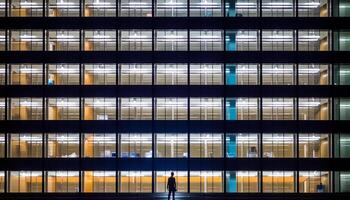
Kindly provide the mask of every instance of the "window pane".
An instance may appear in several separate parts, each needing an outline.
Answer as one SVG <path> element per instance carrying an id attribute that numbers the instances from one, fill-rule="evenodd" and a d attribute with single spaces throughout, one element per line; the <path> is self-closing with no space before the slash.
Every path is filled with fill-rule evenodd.
<path id="1" fill-rule="evenodd" d="M 188 192 L 188 187 L 187 189 L 188 180 L 187 182 L 188 176 L 187 178 L 188 174 L 187 171 L 156 171 L 155 173 L 156 181 L 155 179 L 156 188 L 156 192 L 168 192 L 167 187 L 168 178 L 171 176 L 171 172 L 174 172 L 174 176 L 176 181 L 176 186 L 177 192 Z"/>
<path id="2" fill-rule="evenodd" d="M 262 35 L 262 50 L 265 51 L 294 51 L 294 32 L 291 30 L 263 30 Z"/>
<path id="3" fill-rule="evenodd" d="M 152 30 L 142 30 L 139 29 L 135 30 L 119 30 L 118 43 L 118 50 L 121 51 L 152 51 Z"/>
<path id="4" fill-rule="evenodd" d="M 293 64 L 263 64 L 262 67 L 262 79 L 263 85 L 294 85 L 295 83 L 295 76 L 294 74 L 295 68 Z"/>
<path id="5" fill-rule="evenodd" d="M 115 193 L 116 191 L 116 172 L 114 171 L 83 171 L 83 192 L 88 193 L 92 192 L 97 193 Z"/>
<path id="6" fill-rule="evenodd" d="M 13 120 L 42 120 L 43 118 L 43 103 L 42 98 L 10 98 L 12 99 L 8 99 L 8 105 L 10 105 L 8 108 L 8 119 Z"/>
<path id="7" fill-rule="evenodd" d="M 299 120 L 327 120 L 331 119 L 330 114 L 330 100 L 326 98 L 299 98 L 299 107 L 298 105 L 299 111 Z"/>
<path id="8" fill-rule="evenodd" d="M 257 98 L 226 98 L 226 120 L 258 120 L 259 118 L 259 99 Z"/>
<path id="9" fill-rule="evenodd" d="M 156 98 L 155 101 L 155 105 L 156 109 L 155 112 L 155 116 L 156 120 L 187 120 L 187 106 L 188 108 L 187 98 Z"/>
<path id="10" fill-rule="evenodd" d="M 84 30 L 84 51 L 116 51 L 117 49 L 116 40 L 117 42 L 116 34 L 116 30 Z"/>
<path id="11" fill-rule="evenodd" d="M 11 133 L 12 134 L 8 134 L 8 156 L 14 158 L 41 158 L 42 156 L 43 141 L 42 134 L 29 134 L 23 133 L 19 134 Z"/>
<path id="12" fill-rule="evenodd" d="M 263 135 L 262 133 L 263 141 L 263 157 L 272 158 L 291 158 L 295 157 L 294 153 L 295 147 L 294 149 L 294 145 L 296 142 L 293 134 L 279 134 L 277 133 L 273 134 L 269 134 L 265 133 Z"/>
<path id="13" fill-rule="evenodd" d="M 46 137 L 46 143 L 47 141 L 46 150 L 46 157 L 51 158 L 74 158 L 79 157 L 79 134 L 73 133 L 60 133 L 56 134 L 47 134 Z"/>
<path id="14" fill-rule="evenodd" d="M 157 0 L 156 3 L 156 8 L 155 15 L 158 17 L 186 17 L 187 15 L 187 0 L 170 0 L 172 1 L 166 0 Z"/>
<path id="15" fill-rule="evenodd" d="M 118 142 L 119 146 L 119 157 L 124 158 L 152 158 L 152 135 L 150 134 L 121 134 L 120 133 Z"/>
<path id="16" fill-rule="evenodd" d="M 8 72 L 11 74 L 7 77 L 10 79 L 8 80 L 8 84 L 13 85 L 42 85 L 43 83 L 43 66 L 40 64 L 20 64 L 18 65 L 9 65 Z"/>
<path id="17" fill-rule="evenodd" d="M 193 193 L 219 193 L 223 192 L 223 180 L 224 182 L 223 172 L 219 171 L 190 171 L 190 192 Z"/>
<path id="18" fill-rule="evenodd" d="M 7 181 L 8 188 L 8 192 L 13 193 L 41 193 L 42 191 L 42 183 L 43 179 L 41 171 L 9 171 L 8 174 L 8 183 Z"/>
<path id="19" fill-rule="evenodd" d="M 298 16 L 301 17 L 327 17 L 329 16 L 328 12 L 328 8 L 329 6 L 327 0 L 299 0 L 298 3 Z"/>
<path id="20" fill-rule="evenodd" d="M 120 0 L 119 3 L 119 8 L 118 12 L 120 17 L 152 17 L 152 0 Z"/>
<path id="21" fill-rule="evenodd" d="M 220 0 L 191 0 L 190 3 L 190 16 L 193 17 L 221 17 L 223 14 L 223 8 L 222 1 Z"/>
<path id="22" fill-rule="evenodd" d="M 259 65 L 257 64 L 226 64 L 226 85 L 258 85 L 260 82 L 260 75 L 259 77 L 260 72 Z"/>
<path id="23" fill-rule="evenodd" d="M 37 30 L 26 29 L 22 30 L 11 30 L 10 33 L 11 38 L 8 40 L 10 51 L 43 51 L 43 31 L 41 30 Z"/>
<path id="24" fill-rule="evenodd" d="M 117 7 L 116 1 L 112 0 L 85 0 L 84 11 L 84 16 L 87 17 L 115 17 L 116 15 L 116 5 Z"/>
<path id="25" fill-rule="evenodd" d="M 79 51 L 80 49 L 80 31 L 78 30 L 48 30 L 48 34 L 46 48 L 47 51 Z"/>
<path id="26" fill-rule="evenodd" d="M 47 101 L 48 108 L 47 112 L 48 112 L 47 120 L 79 120 L 80 116 L 79 105 L 80 107 L 79 98 L 48 98 Z"/>
<path id="27" fill-rule="evenodd" d="M 223 118 L 223 99 L 221 98 L 191 98 L 190 101 L 190 120 L 222 120 Z"/>
<path id="28" fill-rule="evenodd" d="M 91 134 L 84 134 L 84 146 L 83 144 L 84 152 L 84 157 L 100 157 L 104 158 L 111 157 L 116 157 L 116 135 L 114 134 L 93 133 Z"/>
<path id="29" fill-rule="evenodd" d="M 150 98 L 120 98 L 119 100 L 119 104 L 118 108 L 120 109 L 118 113 L 119 113 L 119 119 L 122 120 L 151 120 L 152 118 L 152 99 Z"/>
<path id="30" fill-rule="evenodd" d="M 47 4 L 48 10 L 48 16 L 51 17 L 78 17 L 80 13 L 79 8 L 80 10 L 80 1 L 78 0 L 65 0 L 64 2 L 61 0 L 49 0 Z"/>
<path id="31" fill-rule="evenodd" d="M 83 66 L 84 72 L 83 81 L 82 81 L 84 85 L 116 85 L 117 81 L 116 69 L 116 65 L 114 64 L 86 64 Z"/>
<path id="32" fill-rule="evenodd" d="M 226 171 L 226 191 L 231 193 L 255 193 L 259 192 L 260 177 L 260 172 L 256 171 Z"/>
<path id="33" fill-rule="evenodd" d="M 155 76 L 155 84 L 158 85 L 187 85 L 188 83 L 188 79 L 187 81 L 188 75 L 187 76 L 188 71 L 188 67 L 187 64 L 155 64 L 155 71 L 156 69 Z"/>
<path id="34" fill-rule="evenodd" d="M 9 14 L 10 16 L 15 17 L 42 17 L 43 15 L 43 1 L 41 0 L 12 0 L 11 3 L 11 11 Z"/>
<path id="35" fill-rule="evenodd" d="M 218 158 L 223 157 L 223 134 L 213 134 L 210 133 L 206 134 L 190 134 L 190 157 L 195 158 Z"/>
<path id="36" fill-rule="evenodd" d="M 263 98 L 262 106 L 264 107 L 262 108 L 263 114 L 263 120 L 293 120 L 294 118 L 294 99 L 292 98 Z"/>
<path id="37" fill-rule="evenodd" d="M 263 192 L 268 193 L 291 193 L 295 192 L 295 175 L 293 171 L 263 171 Z"/>
<path id="38" fill-rule="evenodd" d="M 80 83 L 80 79 L 79 64 L 48 64 L 50 65 L 46 65 L 46 69 L 47 77 L 46 84 L 49 85 L 79 85 Z"/>
<path id="39" fill-rule="evenodd" d="M 255 158 L 259 157 L 259 149 L 260 145 L 259 138 L 260 138 L 259 134 L 251 133 L 246 134 L 240 133 L 234 134 L 230 133 L 226 133 L 226 154 L 228 158 Z"/>
<path id="40" fill-rule="evenodd" d="M 329 172 L 325 171 L 300 171 L 299 174 L 299 192 L 302 193 L 315 193 L 330 192 L 329 179 Z"/>
<path id="41" fill-rule="evenodd" d="M 329 156 L 329 147 L 330 143 L 328 134 L 317 134 L 312 133 L 308 134 L 299 134 L 299 157 L 304 158 L 328 158 Z"/>
<path id="42" fill-rule="evenodd" d="M 122 85 L 152 85 L 152 64 L 119 64 L 118 69 L 118 76 L 119 84 Z"/>
<path id="43" fill-rule="evenodd" d="M 118 187 L 118 192 L 123 193 L 148 193 L 152 192 L 152 172 L 150 171 L 120 171 L 118 175 L 118 183 L 119 189 Z"/>
<path id="44" fill-rule="evenodd" d="M 84 108 L 83 113 L 83 119 L 86 120 L 116 120 L 116 99 L 114 98 L 83 98 L 83 104 Z"/>
<path id="45" fill-rule="evenodd" d="M 79 192 L 79 171 L 47 171 L 46 174 L 47 179 L 45 179 L 46 181 L 46 188 L 45 192 L 51 193 L 67 193 L 67 192 L 71 193 L 75 193 Z"/>
<path id="46" fill-rule="evenodd" d="M 299 83 L 297 84 L 302 85 L 328 85 L 332 82 L 330 81 L 331 75 L 329 70 L 330 66 L 326 64 L 299 64 L 298 69 Z"/>
<path id="47" fill-rule="evenodd" d="M 224 81 L 223 65 L 221 64 L 190 64 L 190 84 L 193 85 L 222 85 Z"/>
<path id="48" fill-rule="evenodd" d="M 191 30 L 190 33 L 190 51 L 222 51 L 223 49 L 223 31 L 217 30 L 200 30 L 202 31 Z"/>
<path id="49" fill-rule="evenodd" d="M 155 150 L 156 152 L 156 156 L 160 158 L 184 158 L 188 157 L 188 147 L 187 149 L 188 142 L 188 138 L 187 134 L 180 134 L 164 133 L 166 134 L 157 133 L 155 136 L 155 140 L 156 146 Z"/>

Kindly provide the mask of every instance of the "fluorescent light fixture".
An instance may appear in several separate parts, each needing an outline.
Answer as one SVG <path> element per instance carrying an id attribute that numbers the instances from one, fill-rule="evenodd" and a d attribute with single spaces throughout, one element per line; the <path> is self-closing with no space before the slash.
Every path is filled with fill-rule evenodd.
<path id="1" fill-rule="evenodd" d="M 56 106 L 59 107 L 68 107 L 79 108 L 79 102 L 77 101 L 69 101 L 64 99 L 60 99 L 62 100 L 58 100 L 56 103 Z M 52 106 L 51 102 L 50 104 L 49 102 L 50 106 Z"/>
<path id="2" fill-rule="evenodd" d="M 313 9 L 320 7 L 320 3 L 318 2 L 307 2 L 303 3 L 299 3 L 298 7 L 301 8 L 310 9 L 315 8 Z"/>
<path id="3" fill-rule="evenodd" d="M 255 8 L 255 9 L 257 8 L 257 4 L 253 2 L 236 2 L 236 6 L 234 6 L 238 9 L 244 9 Z"/>
<path id="4" fill-rule="evenodd" d="M 40 101 L 31 101 L 21 100 L 19 104 L 19 106 L 24 107 L 42 107 L 42 102 Z"/>
<path id="5" fill-rule="evenodd" d="M 42 40 L 42 38 L 38 38 L 37 36 L 33 35 L 28 35 L 24 34 L 26 35 L 20 35 L 20 40 L 26 42 L 38 41 L 41 42 Z"/>
<path id="6" fill-rule="evenodd" d="M 48 176 L 51 177 L 77 177 L 79 176 L 79 172 L 77 171 L 48 171 Z"/>

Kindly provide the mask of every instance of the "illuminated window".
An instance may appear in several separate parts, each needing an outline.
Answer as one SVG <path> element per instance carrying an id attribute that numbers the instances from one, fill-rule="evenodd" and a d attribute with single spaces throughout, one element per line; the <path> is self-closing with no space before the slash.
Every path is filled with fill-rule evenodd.
<path id="1" fill-rule="evenodd" d="M 2 64 L 0 64 L 0 85 L 5 85 L 6 75 L 6 65 Z M 0 43 L 1 41 L 1 35 L 0 37 Z M 1 51 L 1 46 L 0 49 Z"/>
<path id="2" fill-rule="evenodd" d="M 292 171 L 263 171 L 263 178 L 262 176 L 263 182 L 263 192 L 266 193 L 294 193 L 295 191 L 295 173 Z"/>
<path id="3" fill-rule="evenodd" d="M 331 83 L 331 76 L 330 65 L 326 64 L 299 64 L 298 69 L 299 82 L 297 83 L 300 85 L 330 85 Z"/>
<path id="4" fill-rule="evenodd" d="M 294 107 L 295 103 L 293 98 L 263 98 L 262 106 L 263 106 L 262 110 L 263 114 L 263 120 L 293 120 L 295 117 L 294 111 Z"/>
<path id="5" fill-rule="evenodd" d="M 115 134 L 93 133 L 87 133 L 85 134 L 84 135 L 84 142 L 83 147 L 84 151 L 84 157 L 94 157 L 92 158 L 100 157 L 104 158 L 109 157 L 116 157 L 116 136 Z"/>
<path id="6" fill-rule="evenodd" d="M 152 17 L 152 0 L 120 0 L 119 3 L 119 8 L 118 12 L 120 17 Z"/>
<path id="7" fill-rule="evenodd" d="M 263 30 L 262 33 L 262 50 L 265 51 L 294 51 L 295 49 L 294 31 L 292 30 Z"/>
<path id="8" fill-rule="evenodd" d="M 83 171 L 82 183 L 83 187 L 82 192 L 89 193 L 93 192 L 96 193 L 115 193 L 116 191 L 116 172 L 114 171 Z"/>
<path id="9" fill-rule="evenodd" d="M 311 133 L 307 134 L 299 134 L 299 157 L 304 158 L 328 158 L 330 155 L 329 150 L 330 152 L 330 142 L 329 135 L 327 134 L 322 134 Z"/>
<path id="10" fill-rule="evenodd" d="M 5 51 L 6 47 L 6 34 L 4 30 L 0 30 L 0 51 Z M 0 17 L 1 15 L 1 1 L 0 3 Z"/>
<path id="11" fill-rule="evenodd" d="M 331 119 L 330 115 L 330 99 L 326 98 L 299 98 L 299 107 L 298 105 L 299 111 L 299 120 L 327 120 Z"/>
<path id="12" fill-rule="evenodd" d="M 328 51 L 330 50 L 330 46 L 329 31 L 325 30 L 299 30 L 298 35 L 298 39 L 299 51 Z"/>
<path id="13" fill-rule="evenodd" d="M 43 0 L 13 0 L 11 1 L 11 5 L 9 8 L 10 12 L 9 15 L 13 17 L 42 17 L 43 15 Z"/>
<path id="14" fill-rule="evenodd" d="M 116 85 L 117 81 L 116 72 L 116 66 L 113 64 L 85 64 L 84 67 L 84 72 L 83 81 L 82 81 L 84 85 Z"/>
<path id="15" fill-rule="evenodd" d="M 257 171 L 227 171 L 226 174 L 226 191 L 230 193 L 255 193 L 259 192 L 260 177 L 260 173 Z"/>
<path id="16" fill-rule="evenodd" d="M 10 34 L 10 40 L 8 40 L 10 51 L 43 51 L 43 31 L 41 30 L 37 30 L 25 29 L 23 30 L 11 30 L 9 34 Z"/>
<path id="17" fill-rule="evenodd" d="M 226 17 L 256 17 L 260 16 L 260 13 L 258 0 L 225 0 Z"/>
<path id="18" fill-rule="evenodd" d="M 118 175 L 118 183 L 119 189 L 118 187 L 118 192 L 123 193 L 148 193 L 152 192 L 152 172 L 150 171 L 120 171 Z"/>
<path id="19" fill-rule="evenodd" d="M 265 17 L 293 17 L 295 16 L 295 12 L 294 1 L 292 0 L 274 1 L 276 0 L 262 0 L 262 7 L 261 5 L 262 11 L 262 16 Z"/>
<path id="20" fill-rule="evenodd" d="M 226 64 L 226 71 L 225 69 L 226 77 L 226 85 L 257 85 L 260 83 L 260 79 L 259 75 L 260 75 L 259 65 L 257 64 Z"/>
<path id="21" fill-rule="evenodd" d="M 52 17 L 79 17 L 80 13 L 80 1 L 78 0 L 47 0 L 46 4 L 47 8 L 47 16 Z"/>
<path id="22" fill-rule="evenodd" d="M 117 49 L 116 41 L 117 41 L 116 35 L 116 31 L 114 30 L 85 30 L 84 33 L 84 51 L 116 51 Z"/>
<path id="23" fill-rule="evenodd" d="M 263 64 L 262 67 L 262 81 L 263 85 L 293 85 L 297 82 L 295 80 L 296 76 L 294 75 L 295 67 L 293 64 Z"/>
<path id="24" fill-rule="evenodd" d="M 300 171 L 299 174 L 299 193 L 318 193 L 329 192 L 331 191 L 330 184 L 329 180 L 330 182 L 329 172 L 325 171 Z"/>
<path id="25" fill-rule="evenodd" d="M 167 186 L 168 178 L 170 177 L 171 173 L 172 172 L 174 172 L 174 176 L 176 181 L 176 186 L 177 192 L 188 192 L 188 186 L 187 188 L 188 182 L 188 175 L 187 171 L 155 171 L 155 179 L 156 177 L 155 184 L 155 192 L 167 192 Z"/>
<path id="26" fill-rule="evenodd" d="M 77 64 L 50 64 L 46 65 L 46 75 L 47 73 L 46 80 L 46 84 L 49 85 L 79 85 L 80 81 L 79 80 L 80 74 L 79 69 L 79 65 Z"/>
<path id="27" fill-rule="evenodd" d="M 223 118 L 223 99 L 221 98 L 191 98 L 190 101 L 190 120 L 222 120 Z"/>
<path id="28" fill-rule="evenodd" d="M 47 103 L 47 111 L 48 115 L 46 117 L 47 120 L 79 120 L 80 116 L 79 109 L 80 104 L 79 102 L 79 98 L 48 98 L 46 99 Z"/>
<path id="29" fill-rule="evenodd" d="M 85 0 L 84 11 L 84 16 L 87 17 L 115 17 L 116 15 L 116 5 L 117 7 L 116 1 L 112 0 Z"/>
<path id="30" fill-rule="evenodd" d="M 259 118 L 259 99 L 257 98 L 226 98 L 226 120 L 258 120 Z"/>
<path id="31" fill-rule="evenodd" d="M 8 108 L 8 119 L 13 120 L 42 120 L 43 118 L 43 103 L 42 98 L 10 98 L 12 99 L 8 99 L 8 105 L 10 105 Z"/>
<path id="32" fill-rule="evenodd" d="M 294 154 L 295 150 L 294 144 L 297 142 L 296 141 L 293 134 L 281 134 L 277 133 L 273 134 L 264 133 L 263 135 L 262 133 L 263 151 L 263 157 L 270 158 L 292 158 L 296 156 Z"/>
<path id="33" fill-rule="evenodd" d="M 203 30 L 197 31 L 199 30 L 191 30 L 190 33 L 190 51 L 221 51 L 225 49 L 223 49 L 224 43 L 223 45 L 224 40 L 223 31 L 221 30 Z"/>
<path id="34" fill-rule="evenodd" d="M 187 41 L 188 39 L 187 35 L 187 30 L 181 30 L 175 29 L 177 30 L 155 30 L 154 35 L 155 33 L 155 50 L 158 51 L 187 51 Z"/>
<path id="35" fill-rule="evenodd" d="M 151 120 L 152 118 L 152 99 L 150 98 L 120 98 L 119 100 L 119 104 L 118 108 L 120 109 L 118 113 L 119 113 L 119 119 L 122 120 Z"/>
<path id="36" fill-rule="evenodd" d="M 4 193 L 5 189 L 5 172 L 4 171 L 0 171 L 0 193 Z"/>
<path id="37" fill-rule="evenodd" d="M 152 83 L 152 64 L 119 64 L 118 69 L 118 81 L 120 85 L 151 85 Z"/>
<path id="38" fill-rule="evenodd" d="M 119 30 L 118 43 L 118 50 L 121 51 L 152 51 L 152 30 Z"/>
<path id="39" fill-rule="evenodd" d="M 5 112 L 6 108 L 5 107 L 6 103 L 5 98 L 0 98 L 0 120 L 5 120 L 6 114 L 5 115 L 6 111 Z"/>
<path id="40" fill-rule="evenodd" d="M 218 158 L 223 157 L 223 134 L 222 134 L 201 133 L 203 134 L 190 134 L 190 157 L 195 158 Z"/>
<path id="41" fill-rule="evenodd" d="M 4 158 L 5 156 L 5 134 L 2 134 L 1 132 L 0 137 L 0 158 Z M 0 189 L 1 191 L 1 186 Z"/>
<path id="42" fill-rule="evenodd" d="M 43 141 L 42 134 L 32 134 L 22 133 L 18 134 L 12 133 L 8 135 L 8 156 L 14 158 L 32 158 L 36 157 L 37 158 L 41 158 L 42 156 Z"/>
<path id="43" fill-rule="evenodd" d="M 13 85 L 42 85 L 43 83 L 43 66 L 40 64 L 15 64 L 13 65 L 9 65 L 9 67 L 8 71 L 10 74 L 10 76 L 8 76 L 8 84 Z"/>
<path id="44" fill-rule="evenodd" d="M 155 84 L 158 85 L 185 85 L 189 84 L 187 79 L 188 77 L 187 72 L 188 74 L 188 68 L 187 64 L 155 64 Z"/>
<path id="45" fill-rule="evenodd" d="M 83 119 L 86 120 L 115 120 L 117 116 L 116 113 L 116 99 L 114 98 L 84 98 L 83 101 L 84 110 L 83 111 Z"/>
<path id="46" fill-rule="evenodd" d="M 79 192 L 79 172 L 77 171 L 47 171 L 45 172 L 46 176 L 46 185 L 45 192 L 52 193 L 74 193 Z"/>
<path id="47" fill-rule="evenodd" d="M 223 192 L 223 183 L 224 179 L 222 171 L 190 171 L 190 192 L 193 193 L 219 193 Z"/>
<path id="48" fill-rule="evenodd" d="M 118 142 L 119 146 L 119 157 L 124 158 L 152 158 L 152 136 L 151 134 L 147 134 L 141 133 L 143 134 L 121 134 L 120 133 Z"/>
<path id="49" fill-rule="evenodd" d="M 49 30 L 47 34 L 47 39 L 46 50 L 49 51 L 79 51 L 80 49 L 80 34 L 79 30 Z"/>
<path id="50" fill-rule="evenodd" d="M 190 16 L 193 17 L 219 17 L 223 16 L 223 8 L 222 1 L 220 0 L 193 0 L 188 2 L 190 2 Z"/>
<path id="51" fill-rule="evenodd" d="M 189 67 L 190 73 L 190 84 L 193 85 L 222 85 L 224 82 L 224 77 L 223 68 L 224 68 L 222 64 L 190 64 L 190 69 Z"/>
<path id="52" fill-rule="evenodd" d="M 256 30 L 234 30 L 236 31 L 231 30 L 227 30 L 225 33 L 226 51 L 258 51 L 260 48 L 260 31 Z"/>
<path id="53" fill-rule="evenodd" d="M 43 179 L 41 171 L 9 171 L 8 174 L 8 178 L 7 182 L 8 188 L 8 192 L 13 193 L 41 193 L 42 191 L 42 183 Z"/>
<path id="54" fill-rule="evenodd" d="M 75 133 L 57 133 L 53 134 L 46 134 L 46 157 L 51 158 L 75 158 L 79 157 L 79 134 Z"/>
<path id="55" fill-rule="evenodd" d="M 259 141 L 260 137 L 258 134 L 252 133 L 245 134 L 241 133 L 236 134 L 228 133 L 226 135 L 226 156 L 229 158 L 256 158 L 260 157 L 259 155 L 260 143 Z"/>
<path id="56" fill-rule="evenodd" d="M 298 16 L 301 17 L 327 17 L 329 16 L 328 9 L 329 8 L 328 1 L 326 0 L 298 0 Z"/>
<path id="57" fill-rule="evenodd" d="M 157 0 L 156 2 L 155 15 L 158 17 L 186 17 L 187 15 L 187 0 Z"/>
<path id="58" fill-rule="evenodd" d="M 164 133 L 166 134 L 157 133 L 155 136 L 155 142 L 156 148 L 155 146 L 156 157 L 161 158 L 184 158 L 188 157 L 188 138 L 187 134 L 182 134 Z"/>
<path id="59" fill-rule="evenodd" d="M 155 116 L 156 120 L 187 120 L 187 111 L 188 113 L 187 106 L 187 98 L 156 98 L 155 101 L 155 108 L 156 108 L 155 112 Z"/>

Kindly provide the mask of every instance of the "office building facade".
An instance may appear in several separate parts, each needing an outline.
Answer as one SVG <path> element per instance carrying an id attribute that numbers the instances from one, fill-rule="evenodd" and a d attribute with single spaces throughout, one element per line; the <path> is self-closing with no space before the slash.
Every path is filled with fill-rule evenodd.
<path id="1" fill-rule="evenodd" d="M 0 0 L 0 198 L 9 199 L 62 197 L 74 199 L 121 198 L 137 197 L 148 198 L 162 197 L 167 191 L 167 179 L 174 171 L 178 187 L 177 195 L 189 198 L 207 197 L 246 199 L 288 198 L 293 199 L 350 199 L 350 192 L 350 104 L 350 2 L 345 0 L 107 0 Z"/>

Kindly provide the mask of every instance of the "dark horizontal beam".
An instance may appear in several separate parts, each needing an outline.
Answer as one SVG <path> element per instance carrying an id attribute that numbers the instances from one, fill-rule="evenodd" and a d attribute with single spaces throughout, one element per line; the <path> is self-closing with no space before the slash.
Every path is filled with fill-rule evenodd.
<path id="1" fill-rule="evenodd" d="M 6 18 L 0 18 L 0 24 L 2 24 L 2 29 L 346 29 L 350 28 L 350 17 L 327 17 L 319 18 L 315 17 L 245 17 L 230 18 L 224 17 L 152 17 L 121 17 L 117 18 L 113 17 L 88 17 L 84 18 L 74 17 L 46 17 L 42 18 L 38 17 L 10 17 Z"/>
<path id="2" fill-rule="evenodd" d="M 349 51 L 317 52 L 287 51 L 283 52 L 257 51 L 246 51 L 226 52 L 222 51 L 206 52 L 205 51 L 199 52 L 196 51 L 180 52 L 143 51 L 127 52 L 118 51 L 120 52 L 111 51 L 105 52 L 82 52 L 76 51 L 66 52 L 55 51 L 57 52 L 27 51 L 9 51 L 5 52 L 0 52 L 0 63 L 117 63 L 115 62 L 122 63 L 350 63 Z"/>
<path id="3" fill-rule="evenodd" d="M 0 166 L 0 170 L 48 170 L 75 170 L 79 171 L 100 170 L 112 171 L 116 170 L 121 171 L 137 170 L 148 171 L 154 171 L 175 170 L 179 171 L 218 170 L 245 170 L 268 171 L 274 170 L 283 171 L 299 171 L 320 170 L 341 171 L 348 170 L 348 166 L 343 163 L 350 162 L 349 158 L 292 158 L 208 158 L 124 158 L 42 158 L 7 158 L 2 160 L 2 165 Z"/>
<path id="4" fill-rule="evenodd" d="M 151 133 L 207 133 L 205 132 L 214 133 L 279 133 L 283 132 L 288 133 L 350 133 L 349 120 L 335 121 L 315 121 L 309 120 L 305 121 L 299 120 L 282 121 L 278 120 L 244 120 L 230 121 L 208 120 L 190 120 L 186 121 L 182 120 L 167 121 L 161 120 L 157 120 L 153 121 L 149 120 L 113 120 L 99 121 L 81 120 L 83 121 L 71 120 L 68 121 L 64 120 L 58 121 L 48 120 L 44 121 L 24 120 L 22 121 L 12 120 L 0 121 L 0 132 L 19 133 L 25 132 L 40 133 L 42 132 L 47 133 L 68 132 L 85 133 Z"/>
<path id="5" fill-rule="evenodd" d="M 61 85 L 51 86 L 46 85 L 42 86 L 29 86 L 25 85 L 21 86 L 15 85 L 9 85 L 7 86 L 0 86 L 0 97 L 183 97 L 181 98 L 193 97 L 273 97 L 349 97 L 350 86 L 340 86 L 336 85 L 320 86 L 308 86 L 302 85 L 298 86 L 294 85 L 278 86 L 266 85 L 262 86 L 256 85 L 205 85 L 201 86 L 193 85 L 171 85 L 167 86 L 161 85 L 148 86 L 122 85 L 98 86 L 100 85 L 90 86 Z"/>

